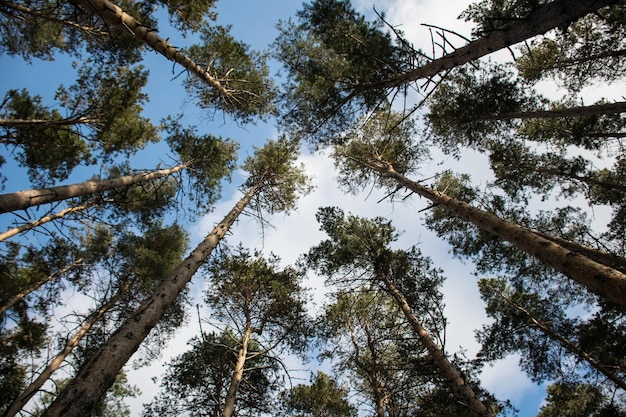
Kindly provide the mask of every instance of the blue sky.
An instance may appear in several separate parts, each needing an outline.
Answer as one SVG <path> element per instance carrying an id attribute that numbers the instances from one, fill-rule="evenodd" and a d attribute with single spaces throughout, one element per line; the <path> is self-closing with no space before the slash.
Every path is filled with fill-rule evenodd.
<path id="1" fill-rule="evenodd" d="M 448 247 L 422 226 L 418 211 L 428 204 L 415 198 L 401 204 L 377 203 L 384 196 L 375 190 L 371 195 L 347 196 L 337 190 L 332 163 L 323 155 L 303 155 L 301 159 L 314 179 L 316 190 L 304 199 L 299 210 L 291 216 L 277 215 L 270 219 L 274 227 L 266 229 L 263 234 L 256 223 L 243 218 L 235 227 L 229 242 L 236 245 L 240 240 L 248 246 L 276 253 L 287 263 L 294 262 L 299 255 L 324 238 L 314 219 L 318 206 L 339 205 L 345 210 L 361 216 L 387 216 L 403 234 L 397 244 L 402 248 L 421 242 L 422 251 L 433 258 L 436 264 L 445 269 L 448 279 L 444 287 L 446 308 L 450 321 L 447 350 L 451 353 L 463 348 L 471 358 L 476 354 L 478 346 L 473 337 L 474 331 L 486 321 L 482 303 L 478 297 L 472 265 L 451 258 Z M 180 78 L 173 80 L 172 63 L 156 53 L 146 52 L 143 64 L 151 71 L 147 90 L 150 100 L 145 107 L 145 115 L 155 122 L 166 116 L 184 113 L 186 123 L 198 126 L 200 132 L 229 137 L 241 143 L 241 160 L 250 153 L 253 145 L 260 145 L 277 134 L 273 122 L 241 126 L 218 113 L 212 120 L 207 113 L 195 107 L 186 95 Z M 428 49 L 431 41 L 419 23 L 432 23 L 469 35 L 471 25 L 455 20 L 459 13 L 470 3 L 466 0 L 449 1 L 442 8 L 442 2 L 434 0 L 360 0 L 355 3 L 367 15 L 372 16 L 372 7 L 385 12 L 387 20 L 398 24 L 416 46 Z M 288 19 L 300 6 L 301 2 L 286 0 L 251 1 L 247 0 L 220 0 L 217 5 L 219 25 L 233 24 L 232 34 L 257 49 L 266 49 L 277 35 L 275 26 L 279 19 Z M 72 83 L 71 58 L 61 57 L 53 62 L 34 61 L 31 65 L 1 55 L 0 93 L 8 89 L 25 87 L 44 97 L 44 102 L 50 103 L 59 83 Z M 510 399 L 520 411 L 519 417 L 535 416 L 543 399 L 545 389 L 530 382 L 517 366 L 517 359 L 513 357 L 486 368 L 482 378 L 484 385 L 501 399 Z M 214 210 L 190 226 L 193 247 L 232 206 L 238 198 L 236 190 L 241 178 L 234 176 L 233 184 L 224 188 L 223 197 Z M 461 161 L 444 160 L 444 166 L 463 172 L 471 171 L 474 178 L 483 184 L 489 178 L 484 157 L 468 152 Z M 139 415 L 141 402 L 149 401 L 158 388 L 149 379 L 163 370 L 160 363 L 151 369 L 130 372 L 131 382 L 139 384 L 145 395 L 133 404 L 133 415 Z M 148 169 L 160 161 L 167 165 L 172 164 L 163 145 L 149 147 L 133 159 L 135 166 Z M 1 170 L 9 179 L 5 192 L 29 188 L 21 171 L 9 162 Z M 193 325 L 186 328 L 171 342 L 164 355 L 164 361 L 186 348 L 186 341 L 198 331 Z M 161 23 L 160 35 L 180 46 L 191 45 L 191 40 L 181 38 Z M 312 276 L 306 284 L 315 289 L 315 299 L 318 304 L 324 301 L 320 278 Z M 81 182 L 94 171 L 79 169 L 67 182 Z M 443 169 L 436 160 L 422 168 L 424 176 Z M 0 217 L 0 226 L 8 227 L 9 221 Z M 317 364 L 312 361 L 305 375 Z M 201 279 L 195 279 L 196 286 L 201 286 Z"/>

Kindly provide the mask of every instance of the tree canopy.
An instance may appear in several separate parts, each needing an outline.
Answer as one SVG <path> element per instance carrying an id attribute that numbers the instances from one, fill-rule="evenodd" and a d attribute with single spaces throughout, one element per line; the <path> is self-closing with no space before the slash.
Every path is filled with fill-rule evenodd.
<path id="1" fill-rule="evenodd" d="M 357 416 L 398 417 L 453 415 L 491 417 L 521 414 L 615 416 L 626 414 L 626 188 L 624 58 L 625 8 L 620 0 L 469 0 L 463 5 L 393 0 L 370 6 L 351 0 L 263 3 L 108 0 L 0 0 L 0 60 L 5 71 L 0 82 L 0 394 L 2 416 L 204 415 L 216 417 L 285 415 L 303 417 Z M 524 392 L 513 396 L 503 379 L 513 380 Z M 452 13 L 465 22 L 440 23 Z"/>

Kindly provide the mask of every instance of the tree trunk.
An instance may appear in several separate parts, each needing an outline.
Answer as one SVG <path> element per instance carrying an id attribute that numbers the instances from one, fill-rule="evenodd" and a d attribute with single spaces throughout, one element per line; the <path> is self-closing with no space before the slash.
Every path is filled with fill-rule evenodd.
<path id="1" fill-rule="evenodd" d="M 491 32 L 476 40 L 438 59 L 432 61 L 418 68 L 395 75 L 385 80 L 361 86 L 363 89 L 372 88 L 388 88 L 399 87 L 410 82 L 434 76 L 442 71 L 448 70 L 472 61 L 535 36 L 543 34 L 555 28 L 565 26 L 578 19 L 603 7 L 615 4 L 620 0 L 555 0 L 531 12 L 525 19 L 511 22 L 500 30 Z"/>
<path id="2" fill-rule="evenodd" d="M 67 208 L 55 214 L 45 216 L 40 219 L 6 231 L 7 232 L 0 233 L 0 242 L 5 240 L 18 234 L 25 231 L 31 230 L 46 223 L 50 222 L 63 217 L 68 214 L 72 213 L 79 212 L 86 209 L 92 205 L 92 204 L 79 205 L 81 206 L 71 207 Z"/>
<path id="3" fill-rule="evenodd" d="M 392 178 L 400 185 L 433 202 L 445 210 L 510 243 L 515 247 L 525 252 L 584 286 L 601 297 L 606 299 L 626 308 L 626 274 L 608 266 L 599 263 L 581 254 L 563 247 L 552 240 L 544 238 L 532 231 L 510 222 L 502 220 L 495 215 L 476 208 L 466 203 L 448 196 L 438 191 L 430 189 L 416 182 L 410 180 L 394 170 L 392 164 L 380 161 L 367 163 L 371 169 L 386 177 Z"/>
<path id="4" fill-rule="evenodd" d="M 571 352 L 587 362 L 591 366 L 605 376 L 623 390 L 626 391 L 626 382 L 621 379 L 605 366 L 586 352 L 582 351 L 579 347 L 569 340 L 557 333 L 547 325 L 539 321 L 531 315 L 531 313 L 521 306 L 517 304 L 501 293 L 498 295 L 510 305 L 525 315 L 530 320 L 530 325 L 537 328 L 549 337 L 559 342 L 564 347 Z"/>
<path id="5" fill-rule="evenodd" d="M 225 400 L 224 408 L 221 417 L 231 417 L 234 415 L 236 398 L 237 392 L 243 378 L 245 364 L 247 357 L 248 346 L 251 338 L 252 330 L 249 322 L 248 324 L 247 322 L 241 343 L 242 345 L 238 352 L 238 355 L 235 367 L 231 381 Z"/>
<path id="6" fill-rule="evenodd" d="M 573 107 L 560 109 L 525 111 L 506 113 L 492 116 L 482 117 L 479 120 L 499 120 L 522 119 L 532 119 L 561 118 L 599 115 L 608 114 L 617 114 L 626 112 L 626 102 L 616 102 L 612 103 L 607 103 Z"/>
<path id="7" fill-rule="evenodd" d="M 626 184 L 623 184 L 598 180 L 592 177 L 586 176 L 582 176 L 571 174 L 566 173 L 556 169 L 540 167 L 529 166 L 528 168 L 540 173 L 550 174 L 559 177 L 566 178 L 578 181 L 587 184 L 587 185 L 600 187 L 606 190 L 613 191 L 618 191 L 626 193 Z"/>
<path id="8" fill-rule="evenodd" d="M 369 327 L 367 325 L 363 327 L 367 338 L 367 345 L 371 358 L 372 364 L 375 368 L 368 371 L 369 377 L 371 381 L 375 401 L 377 417 L 385 417 L 385 406 L 387 402 L 387 396 L 383 385 L 378 378 L 378 356 L 375 345 Z"/>
<path id="9" fill-rule="evenodd" d="M 23 299 L 31 293 L 38 289 L 45 284 L 60 276 L 66 272 L 79 265 L 84 261 L 84 258 L 79 258 L 70 265 L 53 274 L 50 275 L 37 282 L 34 283 L 9 299 L 5 304 L 0 307 L 0 316 L 4 314 L 8 310 L 13 307 L 16 303 Z"/>
<path id="10" fill-rule="evenodd" d="M 88 181 L 81 183 L 55 187 L 20 191 L 12 193 L 0 195 L 0 213 L 4 213 L 27 208 L 47 203 L 73 198 L 140 183 L 170 175 L 189 167 L 190 163 L 184 163 L 168 169 L 157 170 L 149 172 L 109 179 L 96 181 Z"/>
<path id="11" fill-rule="evenodd" d="M 114 306 L 128 288 L 128 286 L 126 286 L 88 318 L 80 327 L 76 333 L 67 341 L 63 349 L 50 361 L 46 367 L 30 385 L 25 389 L 21 393 L 12 403 L 2 416 L 4 417 L 14 417 L 42 387 L 45 382 L 49 380 L 53 373 L 58 370 L 63 362 L 69 355 L 96 322 Z"/>
<path id="12" fill-rule="evenodd" d="M 472 410 L 475 415 L 482 417 L 487 417 L 490 415 L 487 409 L 480 399 L 476 396 L 474 392 L 465 382 L 462 376 L 455 366 L 450 362 L 443 351 L 437 345 L 415 315 L 403 294 L 388 277 L 383 273 L 377 272 L 378 279 L 382 281 L 400 308 L 413 329 L 429 352 L 433 360 L 438 367 L 449 382 L 453 391 L 465 402 L 466 406 Z"/>
<path id="13" fill-rule="evenodd" d="M 82 116 L 74 117 L 62 119 L 54 119 L 50 120 L 42 119 L 0 119 L 0 127 L 11 127 L 15 128 L 39 126 L 51 127 L 76 125 L 83 124 L 94 123 L 98 120 Z"/>
<path id="14" fill-rule="evenodd" d="M 587 246 L 581 245 L 572 241 L 547 234 L 536 230 L 532 230 L 534 233 L 543 238 L 554 242 L 564 248 L 582 255 L 598 263 L 617 270 L 625 274 L 626 274 L 626 258 L 607 252 Z"/>
<path id="15" fill-rule="evenodd" d="M 114 382 L 116 376 L 150 331 L 158 322 L 199 268 L 207 259 L 245 208 L 262 186 L 263 181 L 257 181 L 216 227 L 140 306 L 102 346 L 92 356 L 81 368 L 75 377 L 50 406 L 42 416 L 47 417 L 81 417 L 89 414 L 96 404 Z"/>
<path id="16" fill-rule="evenodd" d="M 143 25 L 116 5 L 107 0 L 71 0 L 71 2 L 82 7 L 100 17 L 107 23 L 113 26 L 127 30 L 129 34 L 141 42 L 146 44 L 167 58 L 179 64 L 217 90 L 225 97 L 232 97 L 233 92 L 225 87 L 206 70 L 201 67 L 188 56 L 176 48 L 166 40 L 157 35 L 156 30 Z"/>

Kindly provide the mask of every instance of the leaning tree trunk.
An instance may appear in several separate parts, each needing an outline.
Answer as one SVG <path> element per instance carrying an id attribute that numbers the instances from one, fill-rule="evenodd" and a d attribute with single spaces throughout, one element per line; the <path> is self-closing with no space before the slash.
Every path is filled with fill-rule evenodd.
<path id="1" fill-rule="evenodd" d="M 602 181 L 589 176 L 584 176 L 565 173 L 557 169 L 529 166 L 528 168 L 536 171 L 537 172 L 577 181 L 585 184 L 589 186 L 596 186 L 609 191 L 618 191 L 626 194 L 626 184 L 607 181 Z"/>
<path id="2" fill-rule="evenodd" d="M 429 188 L 407 178 L 396 171 L 391 164 L 380 160 L 366 164 L 369 168 L 386 177 L 394 179 L 398 184 L 433 202 L 444 210 L 462 219 L 469 221 L 479 228 L 507 241 L 517 248 L 538 259 L 545 264 L 564 274 L 603 298 L 626 308 L 626 274 L 608 266 L 597 262 L 582 254 L 562 246 L 554 241 L 543 237 L 530 230 L 513 223 L 500 219 L 496 215 L 476 208 L 466 203 Z"/>
<path id="3" fill-rule="evenodd" d="M 412 70 L 395 75 L 385 80 L 368 84 L 362 86 L 363 89 L 372 88 L 388 88 L 399 87 L 407 83 L 433 76 L 443 71 L 448 70 L 472 61 L 535 36 L 543 34 L 557 27 L 563 27 L 603 7 L 615 4 L 620 0 L 556 0 L 536 9 L 525 18 L 511 22 L 499 30 L 491 32 L 444 56 Z"/>
<path id="4" fill-rule="evenodd" d="M 263 181 L 257 181 L 227 215 L 191 253 L 161 284 L 95 353 L 89 359 L 80 369 L 75 377 L 50 406 L 42 416 L 46 417 L 80 417 L 88 415 L 113 383 L 118 373 L 166 311 L 174 302 L 198 269 L 204 263 L 257 192 L 261 189 Z"/>
<path id="5" fill-rule="evenodd" d="M 53 274 L 51 274 L 36 282 L 16 294 L 12 297 L 4 304 L 0 308 L 0 316 L 2 316 L 5 312 L 11 308 L 17 303 L 33 292 L 40 288 L 45 284 L 51 281 L 72 269 L 73 268 L 83 263 L 84 258 L 79 258 L 70 265 L 60 270 Z"/>
<path id="6" fill-rule="evenodd" d="M 578 243 L 565 239 L 547 234 L 533 229 L 532 231 L 539 236 L 543 238 L 554 242 L 564 248 L 582 255 L 598 263 L 617 270 L 625 274 L 626 274 L 626 258 L 607 252 L 587 246 L 578 244 Z"/>
<path id="7" fill-rule="evenodd" d="M 389 278 L 385 273 L 377 273 L 378 279 L 382 281 L 402 311 L 411 326 L 429 352 L 430 356 L 448 381 L 454 393 L 460 397 L 466 405 L 476 416 L 487 417 L 490 415 L 487 409 L 480 399 L 475 394 L 471 387 L 466 384 L 464 379 L 458 370 L 448 359 L 443 351 L 434 341 L 413 312 L 405 297 L 402 293 Z"/>
<path id="8" fill-rule="evenodd" d="M 157 35 L 155 30 L 144 25 L 139 22 L 133 17 L 122 10 L 121 8 L 107 0 L 70 0 L 74 3 L 99 16 L 109 24 L 117 27 L 124 28 L 128 31 L 129 35 L 134 37 L 141 42 L 146 44 L 167 58 L 179 64 L 197 76 L 225 97 L 233 97 L 233 91 L 230 91 L 209 73 L 189 57 L 166 40 Z"/>
<path id="9" fill-rule="evenodd" d="M 20 395 L 15 399 L 3 415 L 3 417 L 14 417 L 42 387 L 45 382 L 49 380 L 53 373 L 60 368 L 62 364 L 95 323 L 101 319 L 119 300 L 128 288 L 128 286 L 126 286 L 88 318 L 83 323 L 75 334 L 71 338 L 67 340 L 63 349 L 50 361 L 46 367 L 30 385 L 22 391 Z"/>
<path id="10" fill-rule="evenodd" d="M 540 119 L 559 118 L 576 117 L 600 115 L 613 114 L 617 114 L 626 112 L 626 102 L 616 102 L 612 103 L 604 103 L 585 106 L 581 106 L 558 109 L 525 111 L 505 113 L 492 116 L 480 117 L 479 120 L 499 120 L 522 119 Z"/>
<path id="11" fill-rule="evenodd" d="M 4 213 L 27 208 L 39 205 L 88 195 L 122 187 L 132 185 L 167 176 L 173 174 L 189 167 L 190 163 L 184 163 L 168 169 L 157 170 L 138 174 L 103 180 L 95 181 L 88 181 L 81 183 L 55 187 L 20 191 L 12 193 L 0 195 L 0 213 Z"/>
<path id="12" fill-rule="evenodd" d="M 563 347 L 588 363 L 592 367 L 605 376 L 623 390 L 626 391 L 626 382 L 621 379 L 606 366 L 576 345 L 573 342 L 559 334 L 547 325 L 547 324 L 536 319 L 530 312 L 501 293 L 498 295 L 511 306 L 526 316 L 530 322 L 529 325 L 538 329 L 550 338 L 559 342 Z"/>
<path id="13" fill-rule="evenodd" d="M 6 232 L 0 233 L 0 242 L 5 240 L 18 234 L 26 231 L 34 229 L 42 225 L 61 218 L 65 217 L 66 215 L 83 211 L 94 204 L 85 204 L 79 206 L 71 207 L 64 209 L 57 213 L 48 215 L 41 218 L 30 223 L 25 224 L 8 230 Z"/>
<path id="14" fill-rule="evenodd" d="M 251 324 L 247 322 L 241 343 L 241 347 L 238 352 L 237 360 L 235 366 L 233 374 L 225 400 L 224 408 L 221 417 L 231 417 L 234 415 L 236 398 L 238 389 L 243 379 L 244 369 L 247 357 L 248 347 L 252 333 Z"/>

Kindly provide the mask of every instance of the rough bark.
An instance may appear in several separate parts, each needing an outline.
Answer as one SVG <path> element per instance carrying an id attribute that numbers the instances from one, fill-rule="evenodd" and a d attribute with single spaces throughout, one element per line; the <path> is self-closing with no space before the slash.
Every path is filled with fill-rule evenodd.
<path id="1" fill-rule="evenodd" d="M 12 307 L 18 302 L 47 283 L 62 275 L 83 262 L 85 258 L 79 258 L 70 265 L 64 268 L 57 272 L 46 277 L 41 280 L 34 283 L 9 299 L 5 304 L 0 307 L 0 316 L 4 314 L 8 310 Z"/>
<path id="2" fill-rule="evenodd" d="M 237 392 L 243 378 L 245 364 L 247 357 L 248 346 L 252 335 L 252 330 L 249 322 L 247 323 L 242 337 L 241 346 L 238 352 L 238 356 L 233 374 L 225 400 L 224 408 L 222 413 L 222 417 L 231 417 L 234 415 Z"/>
<path id="3" fill-rule="evenodd" d="M 33 382 L 32 381 L 13 402 L 3 415 L 3 417 L 14 417 L 42 387 L 45 382 L 49 380 L 53 373 L 60 368 L 63 362 L 69 355 L 96 322 L 117 303 L 128 287 L 127 285 L 125 289 L 119 292 L 87 319 L 83 323 L 75 334 L 71 338 L 67 340 L 64 347 L 48 364 Z"/>
<path id="4" fill-rule="evenodd" d="M 0 213 L 4 213 L 27 208 L 39 205 L 83 196 L 132 185 L 167 176 L 175 173 L 187 168 L 190 164 L 186 163 L 167 169 L 157 170 L 149 172 L 103 180 L 95 181 L 88 181 L 64 186 L 27 190 L 0 195 Z"/>
<path id="5" fill-rule="evenodd" d="M 502 49 L 516 44 L 534 36 L 541 35 L 557 27 L 563 27 L 576 20 L 603 7 L 615 4 L 620 0 L 555 0 L 537 9 L 522 20 L 513 21 L 500 30 L 491 32 L 451 53 L 415 69 L 395 75 L 382 81 L 363 86 L 365 88 L 389 88 L 398 87 L 410 82 L 430 77 L 444 71 L 467 63 Z"/>
<path id="6" fill-rule="evenodd" d="M 587 362 L 591 366 L 605 376 L 623 390 L 626 391 L 626 382 L 621 379 L 608 368 L 589 354 L 581 349 L 568 339 L 557 333 L 551 328 L 549 326 L 533 317 L 531 313 L 521 306 L 511 300 L 503 294 L 499 294 L 501 298 L 513 307 L 524 314 L 528 319 L 530 325 L 538 329 L 551 338 L 559 342 L 564 347 L 571 352 Z"/>
<path id="7" fill-rule="evenodd" d="M 139 22 L 133 17 L 125 12 L 118 6 L 107 0 L 70 0 L 75 4 L 99 16 L 109 24 L 127 31 L 138 40 L 146 44 L 167 58 L 179 64 L 204 81 L 210 86 L 218 90 L 221 95 L 227 97 L 231 97 L 233 92 L 229 90 L 224 86 L 207 71 L 201 67 L 188 56 L 176 48 L 165 39 L 161 38 L 154 29 L 145 26 Z"/>
<path id="8" fill-rule="evenodd" d="M 554 242 L 564 248 L 580 254 L 591 259 L 596 262 L 617 270 L 625 274 L 626 274 L 626 258 L 607 252 L 587 246 L 579 244 L 575 242 L 554 236 L 535 230 L 532 231 L 541 237 Z"/>
<path id="9" fill-rule="evenodd" d="M 542 237 L 531 230 L 501 219 L 495 215 L 476 208 L 466 203 L 424 186 L 407 178 L 394 170 L 392 165 L 381 161 L 374 163 L 368 163 L 369 167 L 382 175 L 393 179 L 400 185 L 433 202 L 443 209 L 510 243 L 515 247 L 525 252 L 584 286 L 598 295 L 621 306 L 626 308 L 626 274 L 608 266 L 599 263 L 580 253 L 564 247 L 552 240 Z"/>
<path id="10" fill-rule="evenodd" d="M 466 405 L 476 416 L 487 417 L 490 415 L 487 409 L 471 388 L 466 384 L 464 379 L 458 370 L 448 359 L 443 351 L 434 341 L 415 315 L 403 294 L 387 276 L 382 273 L 377 273 L 378 279 L 383 282 L 389 292 L 393 297 L 405 316 L 414 331 L 418 336 L 428 351 L 433 360 L 450 384 L 453 391 L 464 401 Z"/>
<path id="11" fill-rule="evenodd" d="M 118 373 L 166 311 L 175 301 L 180 292 L 184 289 L 200 266 L 204 263 L 257 192 L 261 188 L 263 181 L 259 181 L 250 189 L 225 217 L 191 253 L 140 306 L 84 365 L 78 372 L 76 376 L 44 413 L 43 417 L 81 417 L 89 414 L 99 400 L 113 383 Z"/>
<path id="12" fill-rule="evenodd" d="M 590 116 L 606 114 L 616 114 L 626 112 L 626 102 L 616 102 L 612 103 L 605 103 L 586 106 L 580 106 L 560 109 L 525 111 L 506 113 L 485 117 L 481 117 L 480 120 L 499 120 L 522 119 L 536 119 L 559 118 L 573 117 Z"/>

